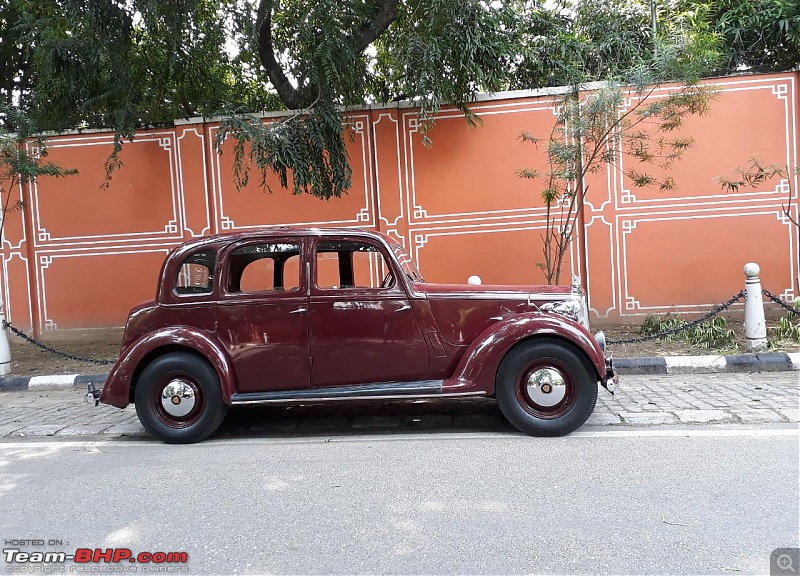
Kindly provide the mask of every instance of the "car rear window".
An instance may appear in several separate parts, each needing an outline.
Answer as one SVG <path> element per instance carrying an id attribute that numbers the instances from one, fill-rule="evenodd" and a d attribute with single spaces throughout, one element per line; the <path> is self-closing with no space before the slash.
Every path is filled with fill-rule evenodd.
<path id="1" fill-rule="evenodd" d="M 175 292 L 180 295 L 195 294 L 210 294 L 213 290 L 213 273 L 216 256 L 214 250 L 202 250 L 189 255 L 183 262 L 177 274 Z"/>

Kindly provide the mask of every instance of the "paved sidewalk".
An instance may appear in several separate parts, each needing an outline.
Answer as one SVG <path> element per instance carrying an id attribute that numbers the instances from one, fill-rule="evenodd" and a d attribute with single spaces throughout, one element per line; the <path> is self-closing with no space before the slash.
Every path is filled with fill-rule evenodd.
<path id="1" fill-rule="evenodd" d="M 772 372 L 783 371 L 800 371 L 800 353 L 777 353 L 770 352 L 757 354 L 681 356 L 618 358 L 614 360 L 615 371 L 623 378 L 634 375 L 667 375 L 688 374 Z M 12 391 L 34 391 L 77 388 L 85 389 L 87 383 L 91 382 L 101 388 L 109 373 L 94 374 L 62 374 L 31 376 L 10 376 L 0 377 L 0 393 Z"/>
<path id="2" fill-rule="evenodd" d="M 587 421 L 588 426 L 691 424 L 721 423 L 726 424 L 790 423 L 800 422 L 800 378 L 796 372 L 779 373 L 631 376 L 625 377 L 615 397 L 600 389 L 595 414 Z M 277 407 L 238 408 L 230 412 L 218 435 L 298 435 L 397 432 L 441 429 L 479 431 L 508 429 L 507 425 L 493 399 L 473 399 L 427 400 L 406 402 L 394 401 Z M 30 392 L 0 392 L 0 438 L 102 436 L 145 436 L 132 405 L 123 410 L 103 405 L 96 408 L 85 403 L 83 390 L 70 389 Z"/>

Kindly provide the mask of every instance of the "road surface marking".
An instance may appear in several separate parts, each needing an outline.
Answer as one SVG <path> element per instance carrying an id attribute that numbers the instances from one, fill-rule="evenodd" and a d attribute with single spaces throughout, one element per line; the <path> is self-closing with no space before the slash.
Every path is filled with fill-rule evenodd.
<path id="1" fill-rule="evenodd" d="M 382 442 L 491 439 L 496 440 L 517 440 L 529 437 L 520 433 L 510 432 L 498 432 L 496 433 L 446 433 L 375 435 L 363 435 L 261 438 L 226 438 L 206 441 L 183 447 L 198 448 L 212 446 L 250 444 L 297 444 Z M 673 429 L 651 430 L 595 430 L 577 431 L 567 436 L 554 438 L 530 438 L 530 442 L 543 442 L 584 438 L 649 438 L 678 437 L 701 438 L 741 437 L 756 438 L 779 437 L 800 437 L 800 428 L 773 428 L 771 429 Z M 50 441 L 0 442 L 0 449 L 40 448 L 45 449 L 72 448 L 131 447 L 152 447 L 159 446 L 166 450 L 178 448 L 169 447 L 154 440 L 149 441 L 110 439 L 109 440 L 65 441 Z"/>

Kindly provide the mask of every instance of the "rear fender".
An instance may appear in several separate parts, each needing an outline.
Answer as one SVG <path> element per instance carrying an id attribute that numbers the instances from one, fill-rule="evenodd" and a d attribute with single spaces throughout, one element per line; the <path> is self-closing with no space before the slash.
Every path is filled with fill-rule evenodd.
<path id="1" fill-rule="evenodd" d="M 158 352 L 159 348 L 180 349 L 195 352 L 207 359 L 215 369 L 219 378 L 225 403 L 230 404 L 230 397 L 235 391 L 235 378 L 229 357 L 220 345 L 207 333 L 183 326 L 177 326 L 154 331 L 142 337 L 123 350 L 118 361 L 111 370 L 100 395 L 100 402 L 122 408 L 130 404 L 131 388 L 134 384 L 134 378 L 141 370 L 143 362 L 149 362 Z"/>
<path id="2" fill-rule="evenodd" d="M 502 360 L 511 348 L 522 341 L 538 337 L 551 337 L 566 341 L 585 354 L 590 363 L 594 368 L 599 381 L 603 379 L 606 372 L 605 358 L 597 342 L 582 325 L 567 318 L 546 313 L 531 313 L 512 316 L 493 325 L 477 337 L 468 348 L 451 378 L 445 381 L 443 391 L 448 392 L 478 390 L 483 391 L 488 395 L 494 394 L 496 373 Z"/>

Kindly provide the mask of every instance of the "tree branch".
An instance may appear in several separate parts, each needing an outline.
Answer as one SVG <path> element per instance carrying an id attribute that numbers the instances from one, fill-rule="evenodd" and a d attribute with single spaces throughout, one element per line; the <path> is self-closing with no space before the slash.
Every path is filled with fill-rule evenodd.
<path id="1" fill-rule="evenodd" d="M 300 105 L 300 98 L 297 90 L 285 74 L 280 64 L 275 57 L 271 27 L 272 25 L 271 18 L 274 0 L 261 0 L 258 8 L 256 25 L 258 32 L 258 55 L 271 83 L 276 90 L 281 101 L 290 109 L 297 109 Z"/>
<path id="2" fill-rule="evenodd" d="M 256 23 L 258 44 L 258 55 L 270 81 L 282 102 L 290 109 L 297 109 L 305 106 L 304 98 L 299 86 L 295 87 L 286 75 L 275 55 L 272 31 L 272 13 L 274 5 L 274 0 L 260 0 L 257 11 Z M 373 14 L 361 27 L 357 49 L 360 54 L 379 37 L 398 17 L 397 10 L 398 0 L 380 0 L 375 3 Z"/>
<path id="3" fill-rule="evenodd" d="M 398 0 L 380 0 L 375 6 L 374 12 L 370 20 L 366 21 L 362 26 L 361 31 L 361 38 L 358 45 L 358 53 L 362 52 L 380 36 L 398 17 L 397 10 Z"/>
<path id="4" fill-rule="evenodd" d="M 191 118 L 196 116 L 195 110 L 190 103 L 187 98 L 182 98 L 180 102 L 181 106 L 186 114 L 186 118 Z"/>

